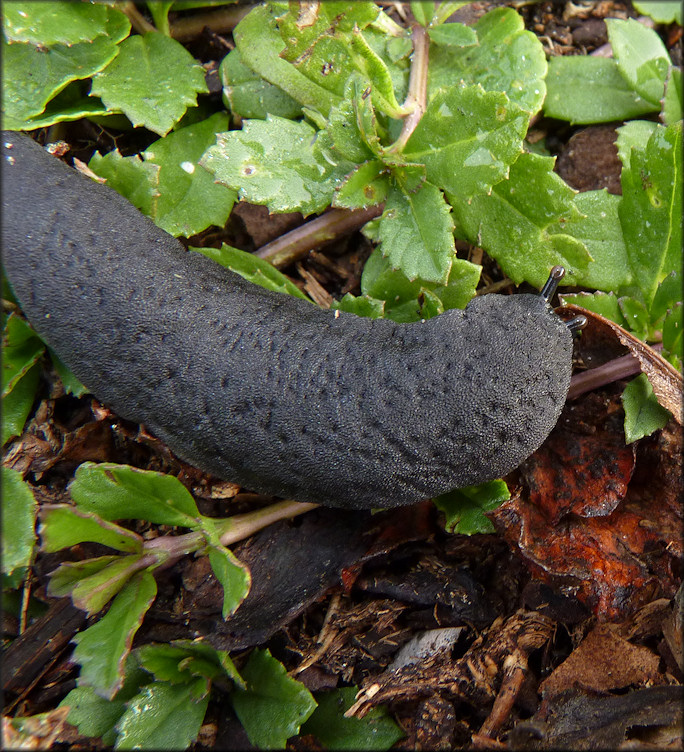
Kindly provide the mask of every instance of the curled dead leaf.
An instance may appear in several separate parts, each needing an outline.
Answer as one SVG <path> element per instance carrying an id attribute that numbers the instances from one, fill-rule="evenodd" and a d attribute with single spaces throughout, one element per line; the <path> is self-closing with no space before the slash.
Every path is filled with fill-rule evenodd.
<path id="1" fill-rule="evenodd" d="M 580 315 L 585 315 L 589 321 L 582 333 L 582 341 L 580 345 L 585 362 L 589 365 L 598 365 L 597 361 L 616 359 L 622 357 L 621 367 L 615 377 L 622 378 L 636 372 L 635 364 L 630 368 L 631 359 L 635 359 L 641 372 L 646 374 L 659 404 L 670 412 L 678 423 L 682 424 L 684 380 L 681 374 L 654 349 L 612 321 L 598 314 L 577 306 L 568 304 L 557 311 L 565 320 Z M 589 390 L 584 388 L 580 392 L 577 388 L 578 382 L 589 382 L 585 375 L 591 376 L 591 370 L 573 379 L 571 390 L 571 398 Z"/>

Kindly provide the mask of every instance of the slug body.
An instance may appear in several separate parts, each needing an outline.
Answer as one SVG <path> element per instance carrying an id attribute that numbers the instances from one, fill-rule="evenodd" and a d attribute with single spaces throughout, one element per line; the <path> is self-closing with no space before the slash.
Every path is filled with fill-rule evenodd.
<path id="1" fill-rule="evenodd" d="M 199 254 L 189 252 L 112 189 L 89 180 L 45 152 L 27 136 L 3 132 L 2 229 L 4 267 L 18 301 L 32 325 L 96 397 L 123 417 L 144 424 L 181 458 L 203 470 L 262 493 L 346 508 L 390 507 L 406 504 L 507 474 L 538 448 L 556 423 L 567 393 L 571 371 L 572 334 L 540 295 L 478 296 L 463 310 L 450 310 L 423 323 L 402 324 L 322 310 L 304 301 L 256 286 Z"/>

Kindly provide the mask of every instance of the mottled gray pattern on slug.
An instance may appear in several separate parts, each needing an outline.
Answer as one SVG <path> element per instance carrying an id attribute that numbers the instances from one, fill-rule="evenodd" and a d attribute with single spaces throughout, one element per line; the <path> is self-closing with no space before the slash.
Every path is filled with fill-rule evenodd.
<path id="1" fill-rule="evenodd" d="M 333 506 L 365 508 L 408 504 L 459 487 L 498 477 L 515 468 L 541 444 L 556 423 L 568 390 L 571 368 L 572 335 L 538 295 L 486 296 L 473 300 L 465 311 L 452 310 L 421 324 L 399 324 L 324 311 L 306 302 L 258 287 L 183 247 L 112 190 L 79 175 L 23 135 L 3 133 L 2 232 L 5 268 L 15 293 L 31 323 L 93 394 L 123 417 L 142 423 L 188 463 L 256 491 Z"/>

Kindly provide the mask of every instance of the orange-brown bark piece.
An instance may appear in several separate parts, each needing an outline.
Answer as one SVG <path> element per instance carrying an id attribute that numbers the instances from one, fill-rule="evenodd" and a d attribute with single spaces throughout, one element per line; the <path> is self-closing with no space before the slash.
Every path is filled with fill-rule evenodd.
<path id="1" fill-rule="evenodd" d="M 655 436 L 641 441 L 636 450 L 624 445 L 623 416 L 616 389 L 610 399 L 595 392 L 566 407 L 556 428 L 542 448 L 523 466 L 522 474 L 530 493 L 519 492 L 490 515 L 498 531 L 512 545 L 516 545 L 538 579 L 575 594 L 602 620 L 619 620 L 656 596 L 672 597 L 680 582 L 682 506 L 681 433 L 673 422 Z"/>

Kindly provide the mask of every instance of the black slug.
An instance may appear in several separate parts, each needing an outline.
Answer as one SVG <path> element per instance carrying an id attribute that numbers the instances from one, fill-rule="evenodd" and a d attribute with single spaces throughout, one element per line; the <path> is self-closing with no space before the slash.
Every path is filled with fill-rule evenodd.
<path id="1" fill-rule="evenodd" d="M 261 493 L 346 508 L 390 507 L 406 504 L 507 474 L 536 450 L 554 427 L 565 400 L 571 373 L 572 332 L 547 304 L 563 272 L 555 269 L 542 295 L 487 295 L 475 298 L 464 310 L 451 310 L 422 323 L 402 324 L 322 310 L 304 301 L 257 287 L 199 254 L 189 252 L 113 190 L 89 180 L 50 155 L 26 135 L 3 132 L 2 233 L 4 268 L 16 296 L 31 324 L 97 398 L 125 418 L 144 424 L 181 458 L 203 470 Z"/>

